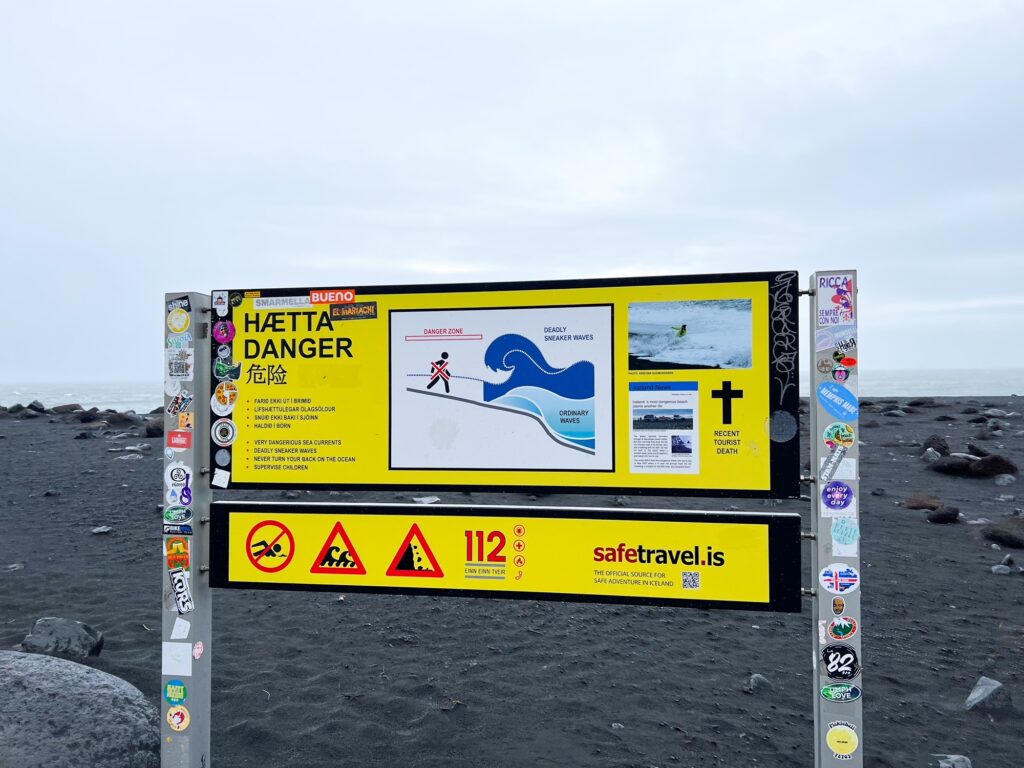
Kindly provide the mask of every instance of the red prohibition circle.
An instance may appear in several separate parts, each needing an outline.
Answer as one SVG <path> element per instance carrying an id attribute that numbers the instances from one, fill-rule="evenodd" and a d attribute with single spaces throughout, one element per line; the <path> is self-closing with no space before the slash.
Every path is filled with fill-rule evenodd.
<path id="1" fill-rule="evenodd" d="M 293 557 L 295 549 L 294 539 L 289 529 L 278 521 L 266 520 L 253 527 L 247 536 L 246 545 L 247 556 L 254 567 L 266 573 L 275 573 L 287 567 Z M 271 565 L 266 565 L 261 562 L 266 554 L 272 551 L 273 547 L 279 542 L 282 537 L 286 537 L 288 542 L 288 551 L 282 562 Z M 275 537 L 269 541 L 259 555 L 254 554 L 252 547 L 253 540 L 256 536 L 257 532 L 268 527 L 281 529 L 277 534 L 269 534 Z M 264 536 L 264 541 L 268 540 Z"/>

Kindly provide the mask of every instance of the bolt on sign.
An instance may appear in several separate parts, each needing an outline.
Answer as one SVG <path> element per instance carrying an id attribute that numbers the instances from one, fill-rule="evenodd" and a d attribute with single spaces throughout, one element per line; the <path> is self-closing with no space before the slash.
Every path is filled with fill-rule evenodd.
<path id="1" fill-rule="evenodd" d="M 794 271 L 745 274 L 531 283 L 214 291 L 211 330 L 211 484 L 220 488 L 407 487 L 532 489 L 793 498 L 799 497 L 797 275 Z"/>
<path id="2" fill-rule="evenodd" d="M 800 516 L 794 513 L 776 514 L 634 510 L 627 512 L 597 509 L 436 505 L 427 510 L 421 505 L 312 504 L 216 502 L 212 505 L 210 578 L 212 587 L 411 593 L 614 602 L 798 612 L 800 608 Z"/>

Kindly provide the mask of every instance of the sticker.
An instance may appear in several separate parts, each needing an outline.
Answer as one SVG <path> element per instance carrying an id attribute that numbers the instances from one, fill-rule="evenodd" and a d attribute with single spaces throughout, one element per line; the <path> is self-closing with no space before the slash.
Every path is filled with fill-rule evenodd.
<path id="1" fill-rule="evenodd" d="M 834 615 L 839 616 L 844 613 L 846 608 L 845 599 L 841 597 L 834 597 L 832 600 L 832 611 Z"/>
<path id="2" fill-rule="evenodd" d="M 847 640 L 856 634 L 858 629 L 858 623 L 853 617 L 843 615 L 835 618 L 829 621 L 827 629 L 828 634 L 832 639 L 839 640 Z"/>
<path id="3" fill-rule="evenodd" d="M 859 402 L 856 396 L 843 385 L 830 382 L 825 382 L 818 385 L 817 390 L 817 398 L 822 407 L 835 418 L 851 420 L 858 418 L 859 414 Z"/>
<path id="4" fill-rule="evenodd" d="M 839 557 L 857 557 L 859 553 L 859 542 L 860 534 L 859 523 L 856 518 L 848 517 L 837 517 L 832 520 L 831 528 L 832 540 L 832 555 Z"/>
<path id="5" fill-rule="evenodd" d="M 241 293 L 237 291 L 229 293 L 229 303 L 231 307 L 236 307 L 240 306 L 243 300 L 243 297 Z M 253 292 L 257 296 L 259 296 L 259 291 Z"/>
<path id="6" fill-rule="evenodd" d="M 226 361 L 230 359 L 232 351 L 230 346 L 226 344 L 223 344 L 218 347 L 217 352 L 217 356 L 222 359 L 226 360 Z"/>
<path id="7" fill-rule="evenodd" d="M 193 529 L 191 525 L 171 524 L 165 524 L 163 527 L 163 533 L 166 535 L 193 535 Z"/>
<path id="8" fill-rule="evenodd" d="M 349 304 L 334 304 L 330 305 L 330 314 L 331 320 L 347 320 L 374 319 L 378 318 L 377 301 L 361 302 Z"/>
<path id="9" fill-rule="evenodd" d="M 170 638 L 172 640 L 187 640 L 191 625 L 189 621 L 180 617 L 176 617 L 171 631 Z"/>
<path id="10" fill-rule="evenodd" d="M 239 392 L 237 384 L 231 381 L 223 381 L 218 383 L 214 393 L 211 397 L 211 410 L 218 416 L 223 417 L 229 415 L 232 411 L 237 401 Z"/>
<path id="11" fill-rule="evenodd" d="M 230 472 L 220 468 L 215 468 L 211 480 L 211 485 L 215 487 L 224 488 L 228 487 L 230 480 Z"/>
<path id="12" fill-rule="evenodd" d="M 819 359 L 816 365 L 817 371 L 822 374 L 828 374 L 832 371 L 833 367 L 833 363 L 827 359 L 823 358 Z"/>
<path id="13" fill-rule="evenodd" d="M 166 311 L 170 313 L 176 310 L 180 310 L 189 313 L 192 311 L 189 297 L 187 295 L 168 301 L 166 305 Z"/>
<path id="14" fill-rule="evenodd" d="M 250 531 L 247 537 L 246 545 L 248 558 L 256 568 L 267 573 L 273 573 L 281 570 L 289 564 L 294 554 L 295 542 L 291 532 L 286 526 L 276 521 L 268 520 L 257 524 Z"/>
<path id="15" fill-rule="evenodd" d="M 854 490 L 846 483 L 838 480 L 834 480 L 826 484 L 821 493 L 822 504 L 829 510 L 843 510 L 849 508 L 854 499 Z"/>
<path id="16" fill-rule="evenodd" d="M 190 392 L 179 385 L 179 391 L 173 396 L 171 401 L 166 408 L 166 413 L 171 416 L 177 416 L 182 412 L 187 410 L 193 401 L 193 397 Z"/>
<path id="17" fill-rule="evenodd" d="M 826 632 L 826 620 L 819 620 L 818 625 L 819 645 L 823 646 L 827 643 Z"/>
<path id="18" fill-rule="evenodd" d="M 387 576 L 439 578 L 444 576 L 443 572 L 438 562 L 426 541 L 418 525 L 414 522 L 396 553 L 387 571 Z"/>
<path id="19" fill-rule="evenodd" d="M 211 428 L 212 439 L 218 446 L 225 447 L 229 446 L 234 442 L 237 437 L 237 429 L 235 423 L 229 418 L 221 418 L 214 422 Z"/>
<path id="20" fill-rule="evenodd" d="M 851 703 L 861 698 L 862 692 L 858 686 L 848 683 L 834 683 L 820 688 L 820 696 L 827 701 L 835 703 Z"/>
<path id="21" fill-rule="evenodd" d="M 195 643 L 193 647 L 192 654 L 194 660 L 199 660 L 203 655 L 205 648 L 204 643 L 200 640 Z"/>
<path id="22" fill-rule="evenodd" d="M 179 568 L 186 569 L 190 567 L 189 544 L 189 540 L 182 537 L 170 537 L 165 540 L 165 552 L 168 569 L 174 569 Z"/>
<path id="23" fill-rule="evenodd" d="M 186 523 L 192 520 L 193 514 L 191 508 L 180 506 L 175 506 L 164 509 L 163 518 L 166 523 Z"/>
<path id="24" fill-rule="evenodd" d="M 226 344 L 231 342 L 235 335 L 235 329 L 234 324 L 230 321 L 220 320 L 213 323 L 212 330 L 213 338 L 220 344 Z"/>
<path id="25" fill-rule="evenodd" d="M 192 381 L 194 373 L 194 349 L 165 349 L 165 356 L 166 365 L 165 378 L 170 381 Z"/>
<path id="26" fill-rule="evenodd" d="M 165 684 L 164 691 L 164 697 L 167 702 L 173 706 L 183 704 L 187 698 L 187 688 L 184 682 L 179 679 L 172 679 Z"/>
<path id="27" fill-rule="evenodd" d="M 839 446 L 846 448 L 852 448 L 855 442 L 855 433 L 853 429 L 850 425 L 843 422 L 832 422 L 823 430 L 822 437 L 825 444 L 829 449 L 833 449 Z"/>
<path id="28" fill-rule="evenodd" d="M 836 345 L 835 344 L 834 338 L 830 329 L 818 329 L 815 334 L 815 348 L 817 352 L 825 351 Z"/>
<path id="29" fill-rule="evenodd" d="M 841 458 L 833 468 L 833 474 L 827 478 L 821 476 L 827 457 L 821 457 L 819 460 L 819 467 L 820 483 L 827 483 L 831 480 L 857 480 L 858 476 L 856 460 L 851 458 Z M 843 455 L 847 449 L 843 449 Z"/>
<path id="30" fill-rule="evenodd" d="M 182 334 L 174 334 L 166 337 L 166 343 L 168 348 L 180 349 L 192 347 L 193 341 L 193 335 L 187 332 Z"/>
<path id="31" fill-rule="evenodd" d="M 178 414 L 178 428 L 182 430 L 192 430 L 194 427 L 195 414 L 190 412 Z"/>
<path id="32" fill-rule="evenodd" d="M 839 594 L 852 593 L 858 589 L 860 576 L 856 568 L 845 563 L 833 563 L 822 569 L 819 575 L 819 582 L 824 589 L 833 594 Z"/>
<path id="33" fill-rule="evenodd" d="M 179 732 L 186 730 L 190 723 L 190 716 L 187 708 L 180 705 L 169 708 L 167 714 L 167 721 L 172 730 Z"/>
<path id="34" fill-rule="evenodd" d="M 186 332 L 190 325 L 190 314 L 181 308 L 172 310 L 168 315 L 166 321 L 168 329 L 173 333 L 178 334 Z"/>
<path id="35" fill-rule="evenodd" d="M 856 731 L 856 726 L 852 723 L 844 721 L 829 722 L 826 738 L 826 742 L 834 757 L 838 760 L 851 760 L 859 745 L 859 741 Z"/>
<path id="36" fill-rule="evenodd" d="M 315 305 L 318 304 L 350 304 L 354 302 L 356 298 L 356 293 L 354 289 L 333 289 L 331 290 L 314 290 L 310 291 L 310 303 Z"/>
<path id="37" fill-rule="evenodd" d="M 165 487 L 180 492 L 189 486 L 191 472 L 191 468 L 179 461 L 169 463 L 165 468 Z M 183 500 L 182 505 L 188 505 Z"/>
<path id="38" fill-rule="evenodd" d="M 213 366 L 213 374 L 215 378 L 222 381 L 226 380 L 231 381 L 235 381 L 239 379 L 241 374 L 241 363 L 232 366 L 229 362 L 218 357 Z"/>
<path id="39" fill-rule="evenodd" d="M 228 466 L 231 461 L 231 452 L 225 448 L 218 449 L 214 456 L 215 463 L 219 466 L 224 467 Z"/>
<path id="40" fill-rule="evenodd" d="M 173 398 L 182 390 L 180 382 L 176 380 L 170 380 L 165 378 L 164 387 L 165 394 Z"/>
<path id="41" fill-rule="evenodd" d="M 191 644 L 186 642 L 162 642 L 162 658 L 161 671 L 163 675 L 172 676 L 190 677 L 192 673 L 192 667 Z"/>
<path id="42" fill-rule="evenodd" d="M 212 292 L 211 297 L 212 300 L 211 304 L 218 317 L 225 317 L 229 311 L 228 295 L 228 291 L 219 290 Z"/>
<path id="43" fill-rule="evenodd" d="M 827 327 L 852 323 L 855 319 L 854 296 L 854 283 L 852 273 L 842 275 L 819 275 L 817 283 L 817 300 L 818 310 L 817 325 Z"/>
<path id="44" fill-rule="evenodd" d="M 836 382 L 845 383 L 848 379 L 850 375 L 850 369 L 846 366 L 839 363 L 831 368 L 831 376 Z"/>
<path id="45" fill-rule="evenodd" d="M 843 681 L 851 680 L 861 673 L 857 652 L 850 645 L 843 643 L 834 643 L 826 646 L 821 653 L 821 657 L 825 672 L 829 679 Z"/>
<path id="46" fill-rule="evenodd" d="M 823 458 L 820 468 L 818 482 L 826 484 L 835 476 L 843 461 L 848 448 L 838 445 L 832 449 L 827 457 Z"/>
<path id="47" fill-rule="evenodd" d="M 167 446 L 175 451 L 187 450 L 192 448 L 192 432 L 185 430 L 172 430 L 167 433 Z"/>

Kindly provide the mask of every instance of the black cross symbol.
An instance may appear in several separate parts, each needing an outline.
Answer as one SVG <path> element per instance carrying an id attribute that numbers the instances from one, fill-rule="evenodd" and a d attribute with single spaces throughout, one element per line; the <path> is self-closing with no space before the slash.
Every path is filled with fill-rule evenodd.
<path id="1" fill-rule="evenodd" d="M 733 390 L 731 381 L 724 381 L 721 389 L 712 390 L 711 397 L 722 400 L 722 423 L 727 425 L 732 423 L 732 399 L 742 399 L 744 394 L 743 390 Z"/>

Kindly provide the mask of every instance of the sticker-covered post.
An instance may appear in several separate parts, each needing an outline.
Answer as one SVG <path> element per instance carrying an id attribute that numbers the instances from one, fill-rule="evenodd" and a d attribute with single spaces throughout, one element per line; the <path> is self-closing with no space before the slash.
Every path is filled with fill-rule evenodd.
<path id="1" fill-rule="evenodd" d="M 208 437 L 211 430 L 208 403 L 210 385 L 209 296 L 193 293 L 164 295 L 164 412 L 165 426 L 162 500 L 160 577 L 162 582 L 161 679 L 161 768 L 204 768 L 209 765 L 210 735 L 210 687 L 211 592 L 206 565 L 209 561 L 208 522 L 211 496 L 208 480 L 201 475 L 209 465 Z"/>
<path id="2" fill-rule="evenodd" d="M 813 614 L 815 745 L 815 765 L 821 768 L 844 766 L 860 767 L 863 763 L 863 679 L 859 497 L 859 368 L 857 278 L 855 270 L 813 273 L 811 280 L 812 309 L 810 317 L 813 352 L 811 359 L 810 446 L 811 468 L 814 479 L 811 495 L 813 528 L 815 535 L 811 569 L 817 580 Z"/>

